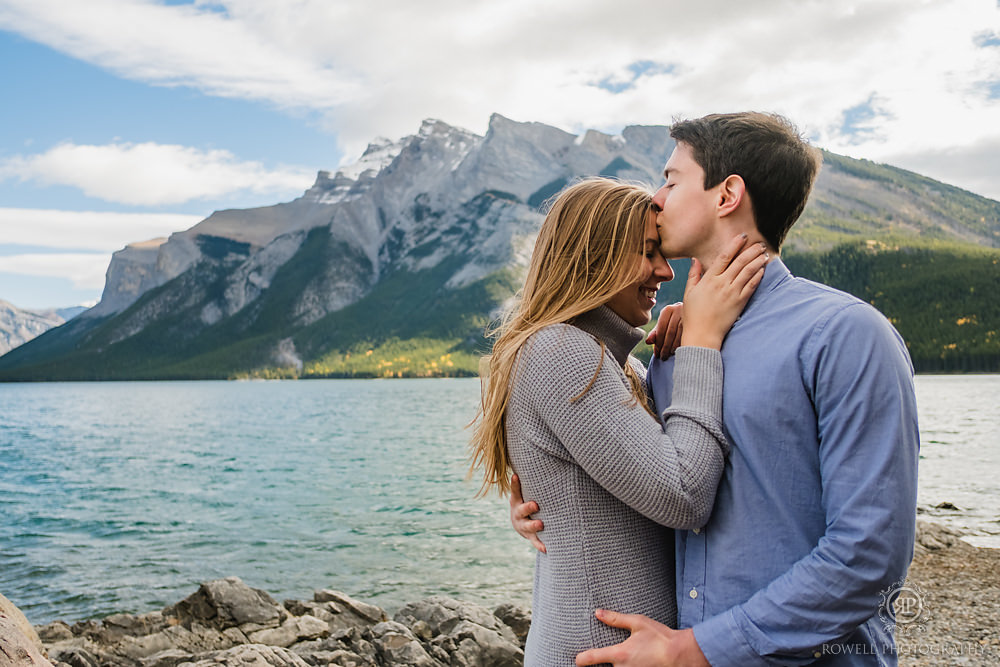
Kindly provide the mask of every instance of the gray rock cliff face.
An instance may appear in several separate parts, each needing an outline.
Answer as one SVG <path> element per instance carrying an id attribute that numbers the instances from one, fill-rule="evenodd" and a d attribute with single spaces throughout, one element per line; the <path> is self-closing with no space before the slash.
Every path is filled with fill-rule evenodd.
<path id="1" fill-rule="evenodd" d="M 362 299 L 392 269 L 425 270 L 451 258 L 456 267 L 447 282 L 448 288 L 460 288 L 505 267 L 525 267 L 542 217 L 537 207 L 575 176 L 603 173 L 655 183 L 670 141 L 665 128 L 627 128 L 620 137 L 589 131 L 581 137 L 538 123 L 518 123 L 495 114 L 484 137 L 436 120 L 426 120 L 416 134 L 397 141 L 374 141 L 358 162 L 334 173 L 320 171 L 313 186 L 292 202 L 254 209 L 219 211 L 188 230 L 160 239 L 130 245 L 113 256 L 101 302 L 86 315 L 92 317 L 122 313 L 150 291 L 206 262 L 225 265 L 222 291 L 193 290 L 182 302 L 168 295 L 131 313 L 111 342 L 123 340 L 179 307 L 198 307 L 198 326 L 209 327 L 250 307 L 270 288 L 278 271 L 290 269 L 310 231 L 321 227 L 332 250 L 294 297 L 292 325 L 300 328 Z"/>
<path id="2" fill-rule="evenodd" d="M 0 356 L 48 330 L 65 322 L 65 318 L 53 311 L 41 313 L 18 308 L 7 302 L 0 300 Z"/>
<path id="3" fill-rule="evenodd" d="M 160 266 L 159 258 L 166 239 L 161 238 L 130 244 L 113 254 L 111 262 L 106 273 L 105 286 L 100 302 L 88 313 L 88 317 L 108 315 L 123 310 L 133 303 L 145 292 L 160 285 L 179 274 L 188 265 L 183 263 L 179 266 L 174 263 L 167 268 Z"/>

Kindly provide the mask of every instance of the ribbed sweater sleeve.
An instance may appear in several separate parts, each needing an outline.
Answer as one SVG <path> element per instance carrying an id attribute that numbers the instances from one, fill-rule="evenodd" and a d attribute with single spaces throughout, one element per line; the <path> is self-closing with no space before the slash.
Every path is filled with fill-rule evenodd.
<path id="1" fill-rule="evenodd" d="M 572 326 L 559 324 L 536 333 L 521 352 L 515 381 L 523 398 L 518 407 L 534 414 L 518 416 L 541 420 L 557 442 L 535 442 L 554 456 L 568 456 L 601 486 L 635 510 L 662 525 L 690 530 L 705 525 L 710 514 L 728 446 L 721 427 L 722 365 L 720 352 L 706 348 L 684 347 L 677 350 L 674 399 L 662 426 L 633 398 L 626 376 L 610 352 L 604 351 L 594 337 Z"/>

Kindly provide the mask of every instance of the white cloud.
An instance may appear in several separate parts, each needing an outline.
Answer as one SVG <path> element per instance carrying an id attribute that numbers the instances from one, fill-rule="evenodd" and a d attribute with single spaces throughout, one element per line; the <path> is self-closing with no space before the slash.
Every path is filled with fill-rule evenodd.
<path id="1" fill-rule="evenodd" d="M 100 289 L 104 286 L 105 274 L 111 258 L 111 254 L 91 253 L 66 253 L 40 254 L 0 255 L 0 273 L 5 273 L 29 276 L 54 277 L 69 279 L 76 289 Z"/>
<path id="2" fill-rule="evenodd" d="M 225 149 L 204 151 L 190 147 L 149 143 L 134 144 L 82 145 L 62 143 L 41 154 L 16 156 L 0 160 L 0 179 L 10 179 L 76 187 L 89 196 L 125 204 L 156 206 L 181 203 L 196 199 L 217 198 L 241 191 L 282 194 L 301 192 L 308 187 L 313 177 L 312 172 L 299 168 L 268 169 L 258 162 L 241 162 Z"/>
<path id="3" fill-rule="evenodd" d="M 189 229 L 202 219 L 197 216 L 174 214 L 158 214 L 6 208 L 0 208 L 0 239 L 5 244 L 10 244 L 79 250 L 92 250 L 107 253 L 121 248 L 129 243 L 159 237 L 165 237 L 174 232 Z"/>
<path id="4" fill-rule="evenodd" d="M 253 22 L 228 18 L 225 14 L 194 6 L 166 6 L 144 0 L 88 0 L 84 3 L 61 0 L 6 0 L 0 10 L 0 25 L 85 61 L 104 67 L 128 78 L 169 86 L 192 86 L 213 95 L 274 101 L 282 106 L 332 106 L 351 94 L 358 86 L 348 73 L 330 71 L 298 49 L 287 49 L 255 32 Z M 293 3 L 274 4 L 286 13 Z"/>
<path id="5" fill-rule="evenodd" d="M 613 130 L 632 123 L 667 123 L 672 116 L 751 108 L 784 112 L 826 148 L 882 161 L 903 153 L 927 153 L 1000 140 L 999 117 L 1000 46 L 981 35 L 1000 34 L 1000 11 L 995 0 L 821 2 L 766 0 L 743 6 L 724 0 L 695 3 L 670 0 L 569 1 L 379 0 L 368 2 L 232 0 L 170 7 L 147 0 L 91 0 L 83 4 L 51 0 L 6 0 L 0 8 L 0 25 L 125 77 L 160 85 L 185 85 L 216 95 L 267 101 L 277 106 L 321 110 L 348 155 L 356 155 L 372 137 L 411 134 L 423 118 L 434 117 L 481 132 L 490 113 L 555 124 L 574 131 L 590 127 Z M 878 112 L 864 120 L 862 133 L 845 131 L 845 113 L 875 100 Z M 961 164 L 942 161 L 938 177 L 961 184 L 968 183 Z M 629 67 L 639 61 L 656 65 L 638 76 Z"/>

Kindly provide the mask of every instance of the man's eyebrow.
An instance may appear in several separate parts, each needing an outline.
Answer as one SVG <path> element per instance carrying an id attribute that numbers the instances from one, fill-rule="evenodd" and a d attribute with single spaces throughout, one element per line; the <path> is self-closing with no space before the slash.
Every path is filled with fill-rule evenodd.
<path id="1" fill-rule="evenodd" d="M 677 171 L 673 168 L 665 168 L 663 172 L 664 177 L 665 179 L 669 178 L 670 173 L 674 171 Z"/>

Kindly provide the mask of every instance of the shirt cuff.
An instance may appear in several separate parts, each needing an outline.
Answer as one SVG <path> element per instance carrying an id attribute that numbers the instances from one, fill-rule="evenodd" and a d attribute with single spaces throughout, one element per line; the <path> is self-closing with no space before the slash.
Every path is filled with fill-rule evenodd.
<path id="1" fill-rule="evenodd" d="M 768 663 L 751 648 L 735 619 L 734 610 L 730 609 L 693 627 L 693 632 L 700 649 L 712 667 L 739 667 L 756 666 L 767 667 Z"/>

